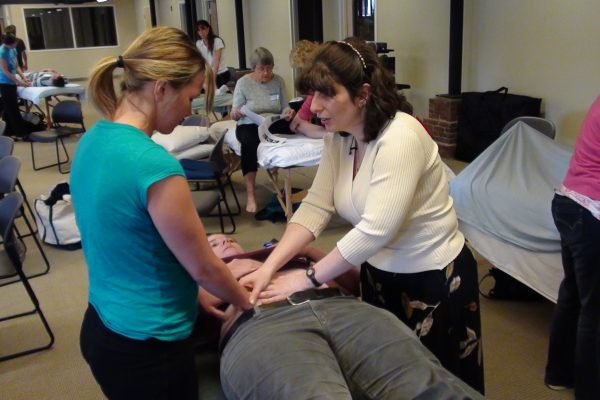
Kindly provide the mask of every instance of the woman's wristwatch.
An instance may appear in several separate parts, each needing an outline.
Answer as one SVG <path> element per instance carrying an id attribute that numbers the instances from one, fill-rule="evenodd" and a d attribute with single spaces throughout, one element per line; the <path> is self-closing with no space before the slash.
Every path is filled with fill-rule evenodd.
<path id="1" fill-rule="evenodd" d="M 306 274 L 315 287 L 318 287 L 322 285 L 316 278 L 315 275 L 315 269 L 311 266 L 306 269 Z"/>

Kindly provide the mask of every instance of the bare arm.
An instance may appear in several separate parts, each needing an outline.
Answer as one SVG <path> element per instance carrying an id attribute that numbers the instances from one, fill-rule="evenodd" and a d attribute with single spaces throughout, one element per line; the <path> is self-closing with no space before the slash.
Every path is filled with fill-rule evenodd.
<path id="1" fill-rule="evenodd" d="M 213 58 L 211 67 L 212 67 L 216 77 L 216 74 L 217 76 L 219 70 L 222 53 L 223 49 L 222 48 L 220 49 L 214 50 L 213 54 Z"/>
<path id="2" fill-rule="evenodd" d="M 322 126 L 313 124 L 300 118 L 297 114 L 292 121 L 290 125 L 290 129 L 294 132 L 303 134 L 308 137 L 316 139 L 322 139 L 326 132 L 325 128 Z"/>
<path id="3" fill-rule="evenodd" d="M 187 182 L 182 176 L 171 176 L 153 184 L 148 190 L 148 210 L 153 222 L 161 236 L 169 248 L 194 280 L 205 289 L 220 298 L 243 309 L 248 309 L 252 307 L 248 300 L 248 294 L 243 287 L 239 285 L 227 267 L 212 251 L 206 238 L 206 233 L 194 206 Z"/>
<path id="4" fill-rule="evenodd" d="M 24 70 L 27 70 L 28 68 L 28 59 L 27 52 L 24 48 L 22 52 L 23 66 Z"/>
<path id="5" fill-rule="evenodd" d="M 281 240 L 273 251 L 269 256 L 261 268 L 241 279 L 240 283 L 253 287 L 251 298 L 253 302 L 257 299 L 261 291 L 266 288 L 275 273 L 293 257 L 298 254 L 311 242 L 315 239 L 312 233 L 307 229 L 301 225 L 292 223 L 287 226 Z"/>
<path id="6" fill-rule="evenodd" d="M 10 72 L 6 60 L 2 59 L 0 59 L 0 70 L 1 68 L 3 74 L 11 80 L 14 81 L 17 86 L 29 86 L 20 68 L 18 66 L 17 69 L 17 75 L 13 74 Z M 18 75 L 22 77 L 23 81 L 19 80 L 17 76 Z"/>

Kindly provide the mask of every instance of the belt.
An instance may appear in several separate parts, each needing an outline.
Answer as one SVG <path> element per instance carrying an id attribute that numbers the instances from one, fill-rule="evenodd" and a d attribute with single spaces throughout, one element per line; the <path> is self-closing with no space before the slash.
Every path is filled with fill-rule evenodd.
<path id="1" fill-rule="evenodd" d="M 219 353 L 221 353 L 232 336 L 243 323 L 255 316 L 260 314 L 264 310 L 304 304 L 312 300 L 319 300 L 333 297 L 344 296 L 338 288 L 326 288 L 322 289 L 311 289 L 294 293 L 284 300 L 268 304 L 257 306 L 252 309 L 247 310 L 238 317 L 223 337 L 219 345 Z"/>

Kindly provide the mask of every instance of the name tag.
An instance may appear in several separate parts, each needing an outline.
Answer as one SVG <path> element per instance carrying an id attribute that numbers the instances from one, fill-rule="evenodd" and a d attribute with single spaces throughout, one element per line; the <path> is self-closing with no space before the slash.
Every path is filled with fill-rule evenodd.
<path id="1" fill-rule="evenodd" d="M 273 101 L 277 101 L 278 103 L 279 99 L 279 94 L 275 93 L 276 94 L 271 94 L 270 96 L 270 100 Z"/>

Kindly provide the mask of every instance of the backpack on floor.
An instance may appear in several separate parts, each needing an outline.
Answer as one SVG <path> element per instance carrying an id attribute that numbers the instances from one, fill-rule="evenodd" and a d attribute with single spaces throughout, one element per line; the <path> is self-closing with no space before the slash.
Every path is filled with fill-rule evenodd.
<path id="1" fill-rule="evenodd" d="M 543 298 L 541 295 L 526 285 L 517 280 L 508 274 L 497 268 L 492 267 L 489 271 L 480 281 L 480 285 L 487 277 L 493 277 L 495 282 L 493 287 L 489 290 L 487 294 L 480 290 L 480 293 L 485 297 L 490 299 L 503 300 L 530 301 L 537 301 Z"/>
<path id="2" fill-rule="evenodd" d="M 47 195 L 42 195 L 35 199 L 34 206 L 36 222 L 38 226 L 38 234 L 40 238 L 44 243 L 60 248 L 70 250 L 81 249 L 81 238 L 80 233 L 75 221 L 75 216 L 70 194 L 69 184 L 65 181 L 54 186 Z"/>

